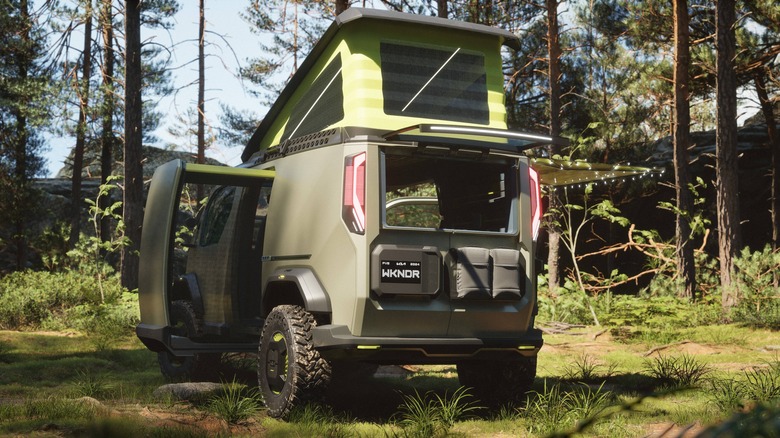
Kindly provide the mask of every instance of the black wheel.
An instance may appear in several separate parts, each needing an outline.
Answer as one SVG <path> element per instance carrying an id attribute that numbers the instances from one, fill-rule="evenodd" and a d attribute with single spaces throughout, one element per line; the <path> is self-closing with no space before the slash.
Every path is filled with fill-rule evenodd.
<path id="1" fill-rule="evenodd" d="M 483 402 L 489 405 L 499 405 L 511 402 L 522 401 L 526 393 L 530 390 L 536 375 L 537 357 L 525 357 L 519 360 L 493 361 L 471 361 L 458 363 L 457 368 L 460 385 L 473 389 L 473 394 Z"/>
<path id="2" fill-rule="evenodd" d="M 316 325 L 314 317 L 299 306 L 283 305 L 273 309 L 266 320 L 262 332 L 258 358 L 258 384 L 270 417 L 283 418 L 296 406 L 305 402 L 315 400 L 322 396 L 325 388 L 329 382 L 331 371 L 329 363 L 321 357 L 318 351 L 312 346 L 312 330 Z"/>
<path id="3" fill-rule="evenodd" d="M 167 351 L 158 352 L 158 361 L 163 376 L 169 381 L 173 382 L 214 380 L 218 375 L 221 353 L 201 353 L 190 356 L 176 356 Z M 184 300 L 172 301 L 170 308 L 170 325 L 172 329 L 172 334 L 192 338 L 196 338 L 202 335 L 202 323 L 197 317 L 191 302 Z"/>

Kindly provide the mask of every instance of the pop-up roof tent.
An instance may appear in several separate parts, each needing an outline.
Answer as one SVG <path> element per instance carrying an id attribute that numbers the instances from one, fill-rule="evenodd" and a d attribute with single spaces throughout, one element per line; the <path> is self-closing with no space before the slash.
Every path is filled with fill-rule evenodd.
<path id="1" fill-rule="evenodd" d="M 518 48 L 518 37 L 507 31 L 493 27 L 432 17 L 371 9 L 351 8 L 337 17 L 293 76 L 254 133 L 241 156 L 245 163 L 258 153 L 285 153 L 289 144 L 302 137 L 322 135 L 325 130 L 343 136 L 368 135 L 389 140 L 434 142 L 438 140 L 446 144 L 479 145 L 493 148 L 520 151 L 549 144 L 568 144 L 565 139 L 507 130 L 501 47 Z M 542 185 L 565 185 L 646 173 L 649 169 L 627 166 L 587 165 L 535 158 L 532 164 L 540 174 Z"/>

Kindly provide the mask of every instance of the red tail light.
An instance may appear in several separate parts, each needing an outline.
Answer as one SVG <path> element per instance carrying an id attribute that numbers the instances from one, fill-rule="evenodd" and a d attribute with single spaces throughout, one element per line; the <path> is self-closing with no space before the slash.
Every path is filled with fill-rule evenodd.
<path id="1" fill-rule="evenodd" d="M 532 229 L 533 241 L 537 240 L 539 230 L 541 222 L 542 212 L 541 196 L 538 173 L 534 169 L 529 167 L 529 178 L 530 186 Z"/>
<path id="2" fill-rule="evenodd" d="M 366 221 L 365 206 L 365 181 L 366 153 L 365 152 L 347 157 L 345 162 L 344 183 L 343 212 L 343 219 L 351 232 L 361 234 L 365 232 Z"/>

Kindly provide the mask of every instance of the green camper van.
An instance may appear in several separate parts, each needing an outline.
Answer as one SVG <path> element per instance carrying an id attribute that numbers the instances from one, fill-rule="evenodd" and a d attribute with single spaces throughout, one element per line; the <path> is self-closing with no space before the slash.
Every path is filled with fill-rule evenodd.
<path id="1" fill-rule="evenodd" d="M 151 180 L 143 227 L 139 294 L 141 318 L 136 334 L 150 350 L 157 352 L 162 373 L 171 380 L 202 379 L 214 371 L 222 352 L 257 352 L 258 385 L 271 416 L 283 417 L 298 404 L 318 396 L 328 384 L 334 368 L 356 364 L 455 364 L 460 381 L 478 396 L 506 401 L 523 395 L 535 380 L 537 355 L 543 343 L 541 331 L 533 327 L 537 304 L 534 252 L 541 216 L 540 181 L 524 150 L 565 140 L 506 129 L 501 50 L 518 46 L 518 37 L 501 29 L 431 17 L 352 7 L 335 19 L 273 105 L 246 146 L 239 167 L 206 166 L 173 161 L 159 167 Z M 189 183 L 212 187 L 206 206 L 199 212 L 192 237 L 186 240 L 186 262 L 174 247 L 182 192 Z"/>

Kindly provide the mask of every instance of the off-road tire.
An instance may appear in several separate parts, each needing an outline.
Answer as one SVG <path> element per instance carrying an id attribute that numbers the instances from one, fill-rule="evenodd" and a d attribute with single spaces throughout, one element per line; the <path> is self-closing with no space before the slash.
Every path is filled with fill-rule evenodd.
<path id="1" fill-rule="evenodd" d="M 312 345 L 312 330 L 317 325 L 312 315 L 299 306 L 289 305 L 282 305 L 274 308 L 268 316 L 265 322 L 258 351 L 258 385 L 269 415 L 276 418 L 285 418 L 294 407 L 309 401 L 313 401 L 321 398 L 330 380 L 331 372 L 330 365 Z"/>
<path id="2" fill-rule="evenodd" d="M 499 406 L 507 403 L 523 401 L 527 392 L 531 389 L 536 375 L 537 357 L 524 357 L 519 360 L 491 361 L 469 361 L 458 363 L 457 368 L 460 384 L 471 389 L 471 393 L 481 401 L 488 406 Z"/>
<path id="3" fill-rule="evenodd" d="M 202 381 L 214 381 L 218 376 L 221 354 L 217 353 L 199 353 L 192 356 L 176 356 L 166 350 L 158 353 L 158 362 L 163 375 L 169 382 Z M 170 326 L 174 335 L 195 338 L 202 336 L 202 322 L 197 316 L 192 303 L 186 300 L 176 300 L 171 303 L 169 308 Z"/>

